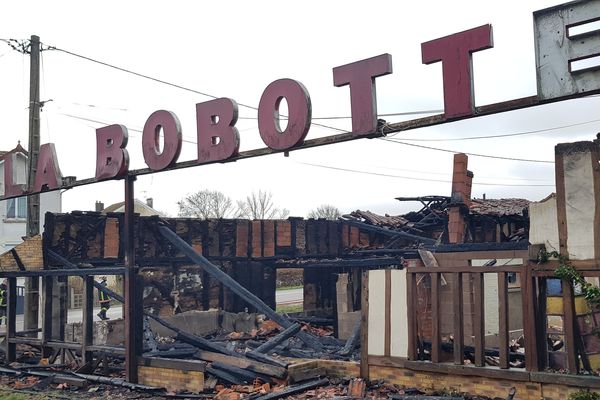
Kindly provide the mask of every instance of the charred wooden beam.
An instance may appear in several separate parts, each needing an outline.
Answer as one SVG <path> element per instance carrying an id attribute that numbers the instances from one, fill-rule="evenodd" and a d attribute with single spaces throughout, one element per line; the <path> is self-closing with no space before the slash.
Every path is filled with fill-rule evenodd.
<path id="1" fill-rule="evenodd" d="M 360 228 L 361 229 L 378 233 L 393 237 L 400 237 L 408 240 L 412 240 L 420 242 L 426 244 L 434 245 L 436 241 L 430 238 L 419 236 L 404 232 L 396 230 L 384 228 L 357 221 L 346 220 L 344 221 L 349 224 Z"/>
<path id="2" fill-rule="evenodd" d="M 209 366 L 207 367 L 206 368 L 206 373 L 208 373 L 215 376 L 220 379 L 231 384 L 237 385 L 241 385 L 244 384 L 244 380 L 226 371 L 215 368 Z"/>
<path id="3" fill-rule="evenodd" d="M 289 364 L 289 363 L 286 362 L 275 358 L 273 358 L 261 353 L 258 353 L 251 351 L 245 354 L 247 357 L 260 362 L 276 366 L 283 368 L 287 368 Z"/>
<path id="4" fill-rule="evenodd" d="M 356 322 L 352 332 L 350 336 L 346 342 L 344 346 L 338 353 L 338 354 L 347 356 L 351 354 L 358 343 L 360 338 L 361 329 L 362 321 L 360 317 Z"/>
<path id="5" fill-rule="evenodd" d="M 4 271 L 0 272 L 0 278 L 34 277 L 64 276 L 78 276 L 101 275 L 123 275 L 126 271 L 126 269 L 122 267 L 98 267 L 100 268 L 88 269 L 67 269 L 45 270 L 8 271 Z"/>
<path id="6" fill-rule="evenodd" d="M 300 331 L 301 327 L 299 324 L 293 324 L 254 350 L 253 352 L 265 354 L 280 344 L 284 341 L 293 336 Z"/>
<path id="7" fill-rule="evenodd" d="M 312 389 L 329 384 L 329 379 L 325 378 L 316 380 L 302 384 L 290 386 L 284 390 L 277 392 L 273 392 L 263 396 L 257 398 L 256 400 L 273 400 L 283 398 Z"/>
<path id="8" fill-rule="evenodd" d="M 258 379 L 259 379 L 265 383 L 272 383 L 272 378 L 263 374 L 248 370 L 238 367 L 221 362 L 216 361 L 211 364 L 212 367 L 220 370 L 225 371 L 234 376 L 238 377 L 247 383 L 251 383 Z"/>
<path id="9" fill-rule="evenodd" d="M 219 362 L 265 375 L 281 379 L 285 378 L 287 374 L 286 368 L 279 366 L 271 365 L 246 358 L 241 358 L 229 356 L 212 352 L 200 350 L 196 353 L 196 357 L 202 360 L 212 362 Z"/>
<path id="10" fill-rule="evenodd" d="M 195 263 L 203 266 L 204 270 L 233 292 L 242 298 L 252 306 L 262 313 L 266 314 L 269 318 L 285 328 L 291 327 L 292 323 L 285 317 L 277 313 L 259 298 L 242 286 L 232 278 L 200 254 L 199 254 L 188 244 L 170 229 L 166 226 L 159 226 L 159 232 L 173 245 L 181 251 L 191 260 Z M 305 332 L 299 332 L 298 337 L 310 347 L 318 350 L 322 350 L 322 345 L 316 338 Z"/>

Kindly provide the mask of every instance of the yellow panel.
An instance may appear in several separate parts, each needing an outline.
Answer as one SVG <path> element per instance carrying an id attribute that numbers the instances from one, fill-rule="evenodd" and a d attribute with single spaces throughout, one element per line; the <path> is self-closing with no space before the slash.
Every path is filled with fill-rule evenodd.
<path id="1" fill-rule="evenodd" d="M 600 369 L 600 354 L 595 354 L 593 355 L 588 355 L 588 358 L 590 363 L 591 369 L 595 371 L 596 370 Z"/>
<path id="2" fill-rule="evenodd" d="M 562 297 L 547 297 L 547 313 L 554 315 L 563 315 L 563 301 Z M 580 297 L 575 297 L 575 310 L 577 315 L 590 314 L 591 310 L 587 302 L 584 297 L 578 296 Z"/>

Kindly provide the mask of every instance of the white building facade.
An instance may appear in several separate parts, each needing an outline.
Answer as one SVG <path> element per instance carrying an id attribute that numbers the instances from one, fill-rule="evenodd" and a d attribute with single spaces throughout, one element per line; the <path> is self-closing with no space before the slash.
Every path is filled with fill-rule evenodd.
<path id="1" fill-rule="evenodd" d="M 23 241 L 23 238 L 26 234 L 27 208 L 27 196 L 1 201 L 0 202 L 0 254 L 4 253 Z M 4 183 L 5 179 L 4 171 L 5 161 L 8 157 L 12 157 L 13 173 L 13 184 L 27 185 L 27 172 L 28 152 L 19 144 L 15 148 L 9 151 L 0 151 L 0 193 L 4 193 L 5 189 Z M 59 190 L 40 194 L 40 229 L 43 229 L 45 213 L 49 211 L 54 212 L 60 212 L 62 207 L 61 200 L 61 192 Z"/>

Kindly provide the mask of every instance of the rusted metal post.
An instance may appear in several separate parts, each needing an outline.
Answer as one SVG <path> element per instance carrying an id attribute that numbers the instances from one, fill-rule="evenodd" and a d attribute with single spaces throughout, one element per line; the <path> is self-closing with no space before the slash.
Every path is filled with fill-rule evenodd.
<path id="1" fill-rule="evenodd" d="M 134 383 L 138 383 L 138 366 L 137 361 L 142 352 L 142 344 L 141 339 L 143 336 L 142 313 L 143 307 L 141 303 L 140 291 L 137 287 L 138 277 L 137 269 L 135 265 L 134 205 L 134 183 L 136 178 L 132 176 L 128 176 L 125 180 L 125 207 L 124 230 L 124 260 L 126 268 L 125 279 L 125 361 L 126 377 L 127 381 Z"/>

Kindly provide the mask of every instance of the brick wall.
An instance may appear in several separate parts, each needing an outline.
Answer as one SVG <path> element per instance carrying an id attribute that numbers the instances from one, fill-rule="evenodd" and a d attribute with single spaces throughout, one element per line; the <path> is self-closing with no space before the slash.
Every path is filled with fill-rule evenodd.
<path id="1" fill-rule="evenodd" d="M 42 239 L 41 235 L 37 235 L 26 240 L 13 248 L 15 250 L 22 263 L 30 270 L 39 270 L 43 269 L 44 261 L 43 262 Z M 0 256 L 0 270 L 5 271 L 19 271 L 16 260 L 10 251 Z"/>
<path id="2" fill-rule="evenodd" d="M 206 363 L 198 361 L 177 360 L 163 359 L 152 359 L 144 358 L 141 361 L 138 371 L 138 380 L 140 384 L 164 388 L 170 392 L 180 392 L 185 391 L 193 393 L 201 393 L 204 389 L 204 372 Z"/>
<path id="3" fill-rule="evenodd" d="M 369 379 L 383 379 L 386 383 L 402 385 L 406 387 L 417 388 L 426 391 L 452 390 L 473 395 L 505 398 L 510 388 L 515 387 L 517 391 L 515 398 L 522 400 L 566 400 L 570 394 L 582 390 L 582 388 L 565 385 L 518 381 L 485 377 L 458 375 L 415 371 L 403 368 L 371 365 L 369 369 Z"/>

